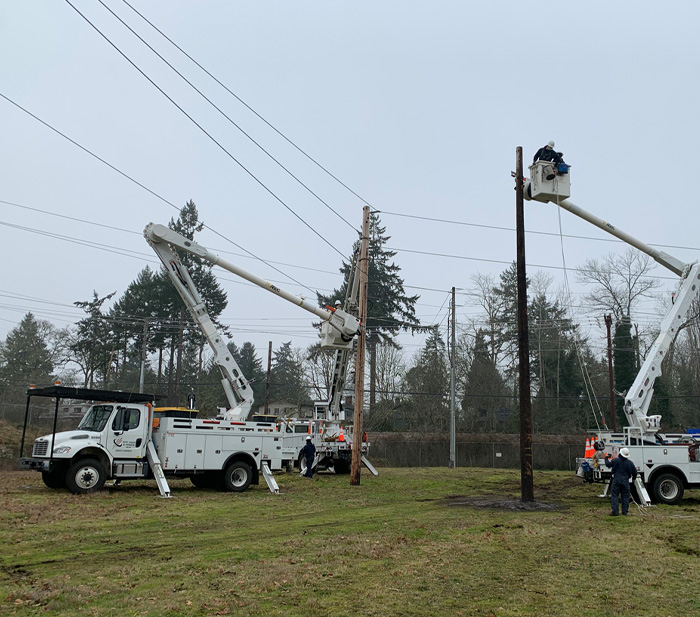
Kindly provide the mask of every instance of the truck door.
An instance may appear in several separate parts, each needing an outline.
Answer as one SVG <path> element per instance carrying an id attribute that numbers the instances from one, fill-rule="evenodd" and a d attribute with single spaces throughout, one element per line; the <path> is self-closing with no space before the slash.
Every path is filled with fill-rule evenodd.
<path id="1" fill-rule="evenodd" d="M 129 459 L 145 457 L 146 441 L 147 415 L 142 408 L 134 407 L 118 406 L 108 431 L 108 442 L 107 447 L 116 459 L 128 458 Z"/>

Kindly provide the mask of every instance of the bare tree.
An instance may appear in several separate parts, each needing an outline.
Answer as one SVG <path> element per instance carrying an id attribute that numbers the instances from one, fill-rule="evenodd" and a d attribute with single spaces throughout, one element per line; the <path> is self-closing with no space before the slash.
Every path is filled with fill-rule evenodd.
<path id="1" fill-rule="evenodd" d="M 633 309 L 639 300 L 653 296 L 652 292 L 661 285 L 659 280 L 651 277 L 650 273 L 655 264 L 651 258 L 635 249 L 630 248 L 623 254 L 610 253 L 601 259 L 588 259 L 583 266 L 577 270 L 577 281 L 594 287 L 591 292 L 584 299 L 593 313 L 612 313 L 617 321 L 625 316 L 630 317 Z"/>

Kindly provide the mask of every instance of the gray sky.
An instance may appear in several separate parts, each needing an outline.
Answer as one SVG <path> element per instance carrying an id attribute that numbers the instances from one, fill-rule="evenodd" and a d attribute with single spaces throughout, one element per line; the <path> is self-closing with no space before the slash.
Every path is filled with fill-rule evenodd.
<path id="1" fill-rule="evenodd" d="M 445 323 L 449 288 L 467 289 L 475 272 L 497 275 L 515 258 L 513 171 L 516 146 L 523 145 L 527 163 L 540 145 L 553 138 L 572 168 L 572 201 L 648 243 L 681 247 L 664 249 L 687 262 L 698 259 L 697 202 L 693 178 L 699 162 L 697 124 L 700 4 L 696 2 L 596 1 L 534 4 L 504 0 L 485 3 L 446 1 L 265 2 L 132 0 L 131 4 L 264 118 L 380 212 L 408 290 L 421 295 L 416 311 L 423 323 Z M 158 263 L 140 233 L 149 221 L 166 223 L 187 200 L 195 200 L 202 220 L 220 235 L 204 231 L 198 241 L 247 269 L 295 293 L 313 294 L 265 265 L 246 256 L 232 241 L 314 290 L 328 291 L 340 284 L 341 255 L 348 255 L 361 223 L 363 202 L 308 160 L 188 60 L 120 0 L 103 0 L 240 126 L 348 222 L 340 218 L 266 156 L 94 0 L 70 2 L 217 141 L 216 145 L 65 2 L 60 0 L 0 1 L 0 93 L 162 197 L 155 197 L 0 97 L 3 126 L 0 197 L 2 276 L 0 287 L 0 338 L 4 338 L 28 310 L 62 327 L 82 317 L 72 302 L 123 290 L 144 266 Z M 218 274 L 230 300 L 222 321 L 231 325 L 236 342 L 252 341 L 264 357 L 268 340 L 305 347 L 315 341 L 311 315 L 222 271 Z M 560 216 L 553 204 L 526 205 L 526 230 L 553 234 L 527 234 L 528 274 L 544 269 L 563 282 L 562 245 L 568 269 L 625 246 L 562 211 L 562 233 L 587 237 L 559 239 Z M 465 322 L 478 311 L 458 295 L 458 321 Z M 463 226 L 399 217 L 396 213 L 460 221 Z M 410 356 L 423 339 L 402 337 Z M 667 290 L 673 287 L 672 275 L 657 268 Z M 579 303 L 581 288 L 574 288 L 573 303 Z"/>

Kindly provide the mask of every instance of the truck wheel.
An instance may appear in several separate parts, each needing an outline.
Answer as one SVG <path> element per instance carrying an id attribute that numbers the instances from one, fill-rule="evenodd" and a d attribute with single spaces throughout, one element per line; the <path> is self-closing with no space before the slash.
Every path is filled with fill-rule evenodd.
<path id="1" fill-rule="evenodd" d="M 66 484 L 69 490 L 75 494 L 83 494 L 97 491 L 104 485 L 106 478 L 106 473 L 103 466 L 98 460 L 92 459 L 83 459 L 77 461 L 70 466 L 66 475 Z"/>
<path id="2" fill-rule="evenodd" d="M 654 479 L 652 491 L 655 502 L 669 505 L 673 505 L 679 502 L 683 498 L 684 488 L 682 482 L 675 474 L 661 474 Z"/>
<path id="3" fill-rule="evenodd" d="M 229 465 L 224 472 L 224 487 L 226 491 L 235 492 L 244 492 L 250 485 L 253 478 L 251 467 L 246 463 L 242 461 L 236 461 Z"/>
<path id="4" fill-rule="evenodd" d="M 42 472 L 42 479 L 44 483 L 48 488 L 55 489 L 60 489 L 66 487 L 66 479 L 65 472 L 60 470 L 56 470 L 48 472 L 46 471 Z"/>

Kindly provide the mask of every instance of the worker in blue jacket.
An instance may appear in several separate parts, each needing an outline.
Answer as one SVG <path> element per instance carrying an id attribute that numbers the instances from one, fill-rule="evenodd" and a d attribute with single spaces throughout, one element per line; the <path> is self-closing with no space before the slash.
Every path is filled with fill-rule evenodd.
<path id="1" fill-rule="evenodd" d="M 316 453 L 316 449 L 313 443 L 312 444 L 311 436 L 307 436 L 305 445 L 302 449 L 302 453 L 304 454 L 306 466 L 306 470 L 304 474 L 305 477 L 312 478 L 313 474 L 313 463 Z"/>
<path id="2" fill-rule="evenodd" d="M 622 507 L 622 514 L 626 516 L 628 512 L 630 497 L 630 480 L 634 481 L 637 475 L 636 467 L 633 462 L 629 460 L 630 451 L 625 447 L 621 449 L 617 458 L 611 459 L 610 455 L 606 455 L 605 460 L 606 467 L 611 468 L 613 475 L 611 485 L 611 516 L 618 516 L 618 498 L 620 498 Z"/>

